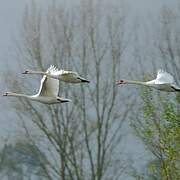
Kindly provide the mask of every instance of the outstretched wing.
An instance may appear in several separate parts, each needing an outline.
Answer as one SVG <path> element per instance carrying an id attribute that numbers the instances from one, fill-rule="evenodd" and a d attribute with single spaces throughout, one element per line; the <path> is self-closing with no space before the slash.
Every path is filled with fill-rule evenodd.
<path id="1" fill-rule="evenodd" d="M 174 79 L 173 76 L 169 73 L 168 73 L 165 71 L 161 69 L 159 69 L 157 75 L 155 82 L 157 84 L 170 84 L 174 83 Z"/>
<path id="2" fill-rule="evenodd" d="M 70 75 L 74 76 L 78 76 L 78 73 L 73 71 L 66 71 L 62 69 L 59 71 L 59 72 L 61 76 L 66 76 Z"/>
<path id="3" fill-rule="evenodd" d="M 70 75 L 73 76 L 78 76 L 78 73 L 73 71 L 67 71 L 63 69 L 59 70 L 58 68 L 53 65 L 51 65 L 50 68 L 53 73 L 53 75 L 57 75 L 66 76 Z"/>
<path id="4" fill-rule="evenodd" d="M 51 96 L 55 97 L 58 96 L 59 90 L 59 80 L 47 77 L 45 74 L 41 80 L 41 83 L 40 88 L 38 94 L 40 96 Z M 46 72 L 50 74 L 51 74 L 55 75 L 53 74 L 57 73 L 57 69 L 53 66 L 51 65 L 47 70 Z"/>

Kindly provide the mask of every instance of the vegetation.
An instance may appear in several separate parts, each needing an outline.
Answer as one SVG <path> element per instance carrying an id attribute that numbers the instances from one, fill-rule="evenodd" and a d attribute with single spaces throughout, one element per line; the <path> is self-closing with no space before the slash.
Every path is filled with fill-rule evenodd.
<path id="1" fill-rule="evenodd" d="M 132 105 L 129 105 L 127 109 L 119 109 L 118 102 L 127 103 L 124 96 L 119 97 L 115 83 L 117 75 L 120 71 L 121 57 L 128 43 L 124 40 L 125 16 L 121 11 L 117 11 L 116 7 L 112 6 L 115 11 L 111 10 L 104 14 L 105 3 L 100 4 L 96 1 L 87 0 L 89 1 L 82 1 L 79 6 L 68 11 L 55 2 L 50 5 L 47 12 L 42 12 L 47 15 L 43 17 L 41 11 L 34 3 L 27 7 L 24 16 L 21 34 L 21 38 L 18 43 L 16 52 L 18 56 L 19 70 L 24 71 L 25 69 L 46 70 L 49 65 L 53 64 L 57 67 L 75 71 L 91 80 L 90 85 L 82 85 L 78 84 L 74 85 L 61 82 L 60 94 L 65 97 L 71 98 L 73 102 L 60 105 L 55 105 L 49 106 L 32 102 L 25 99 L 9 99 L 11 107 L 15 112 L 20 123 L 24 131 L 22 134 L 33 144 L 35 144 L 38 149 L 46 158 L 46 162 L 43 167 L 49 180 L 54 180 L 58 179 L 67 180 L 71 179 L 76 180 L 93 179 L 91 180 L 112 179 L 116 179 L 120 177 L 128 165 L 128 160 L 125 161 L 119 148 L 121 144 L 123 124 L 126 120 Z M 38 87 L 40 76 L 25 76 L 26 80 L 20 78 L 15 80 L 12 76 L 7 76 L 9 84 L 9 89 L 14 89 L 20 92 L 27 92 L 34 87 Z M 98 15 L 103 13 L 103 17 Z M 108 65 L 108 73 L 106 68 Z"/>
<path id="2" fill-rule="evenodd" d="M 64 97 L 72 99 L 72 103 L 51 106 L 35 103 L 22 98 L 18 99 L 9 99 L 9 106 L 15 113 L 17 122 L 21 127 L 21 135 L 25 140 L 19 141 L 14 144 L 5 144 L 0 153 L 0 177 L 19 180 L 35 178 L 46 180 L 119 180 L 129 169 L 129 158 L 122 150 L 122 143 L 124 123 L 131 118 L 131 124 L 137 137 L 141 139 L 152 159 L 148 162 L 142 171 L 135 167 L 132 175 L 135 179 L 144 180 L 180 180 L 180 95 L 154 91 L 144 87 L 138 96 L 130 90 L 126 91 L 116 88 L 115 82 L 122 74 L 127 73 L 125 64 L 135 69 L 130 74 L 134 76 L 138 74 L 147 75 L 146 69 L 150 67 L 156 71 L 159 66 L 163 67 L 174 74 L 176 79 L 180 79 L 180 68 L 179 64 L 180 54 L 179 18 L 177 13 L 166 7 L 162 9 L 159 24 L 154 24 L 154 35 L 146 34 L 146 42 L 139 42 L 139 29 L 135 28 L 134 42 L 130 41 L 129 26 L 126 18 L 128 16 L 121 5 L 117 7 L 104 1 L 92 0 L 81 0 L 72 8 L 67 9 L 54 1 L 48 7 L 47 11 L 42 11 L 33 0 L 31 5 L 26 7 L 23 18 L 20 38 L 17 40 L 16 49 L 18 71 L 29 69 L 45 71 L 51 63 L 58 67 L 75 71 L 91 80 L 90 85 L 72 85 L 61 82 L 60 93 Z M 33 94 L 32 87 L 38 87 L 41 76 L 28 76 L 19 79 L 15 75 L 16 69 L 7 68 L 11 73 L 5 75 L 5 81 L 8 88 L 21 92 L 29 92 Z M 130 61 L 124 61 L 130 57 L 136 62 L 131 65 Z M 133 44 L 135 50 L 134 54 L 130 54 Z"/>
<path id="3" fill-rule="evenodd" d="M 0 153 L 0 177 L 1 179 L 18 180 L 28 179 L 28 180 L 32 179 L 36 179 L 40 180 L 45 179 L 49 179 L 45 177 L 48 175 L 43 167 L 45 163 L 46 165 L 46 159 L 36 146 L 28 142 L 28 143 L 23 142 L 19 141 L 14 144 L 5 143 Z"/>
<path id="4" fill-rule="evenodd" d="M 179 175 L 180 170 L 179 166 L 180 152 L 179 153 L 180 145 L 179 141 L 180 137 L 180 128 L 179 124 L 180 114 L 180 105 L 178 101 L 172 99 L 172 96 L 166 94 L 162 95 L 158 94 L 155 97 L 151 90 L 143 89 L 141 94 L 142 102 L 141 111 L 143 112 L 143 116 L 137 121 L 133 125 L 137 135 L 142 140 L 146 147 L 153 155 L 154 160 L 148 163 L 147 168 L 147 172 L 137 176 L 138 177 L 142 177 L 142 179 L 156 179 L 171 180 L 171 179 L 178 180 L 180 177 L 180 173 Z M 152 176 L 154 178 L 149 178 Z M 149 176 L 146 175 L 149 174 Z"/>
<path id="5" fill-rule="evenodd" d="M 155 92 L 149 89 L 145 88 L 141 90 L 140 99 L 140 108 L 138 108 L 139 114 L 134 116 L 132 125 L 134 128 L 137 135 L 142 141 L 148 151 L 150 151 L 153 156 L 153 160 L 150 161 L 147 165 L 145 172 L 138 173 L 135 170 L 135 175 L 136 179 L 145 179 L 176 180 L 180 179 L 180 135 L 180 97 L 179 93 L 176 94 L 160 92 Z M 172 9 L 167 7 L 163 7 L 161 12 L 160 21 L 155 29 L 154 34 L 155 39 L 151 41 L 153 45 L 148 51 L 149 51 L 147 58 L 152 62 L 152 66 L 156 69 L 160 65 L 173 72 L 174 78 L 180 80 L 180 68 L 178 58 L 180 58 L 179 49 L 175 47 L 177 46 L 178 48 L 179 36 L 178 26 L 179 22 L 178 17 L 179 8 L 173 11 Z M 143 65 L 142 60 L 140 57 L 140 64 Z M 143 74 L 146 74 L 145 70 Z M 142 69 L 147 69 L 143 67 Z"/>

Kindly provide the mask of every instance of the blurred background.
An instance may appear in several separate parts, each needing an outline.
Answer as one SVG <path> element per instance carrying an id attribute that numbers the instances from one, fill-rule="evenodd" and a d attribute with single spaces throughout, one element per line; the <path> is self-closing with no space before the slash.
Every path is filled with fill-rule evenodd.
<path id="1" fill-rule="evenodd" d="M 34 102 L 21 98 L 12 98 L 0 97 L 0 128 L 0 179 L 25 180 L 42 180 L 46 179 L 79 180 L 130 180 L 134 179 L 161 180 L 180 180 L 180 150 L 180 95 L 176 93 L 167 93 L 132 85 L 117 86 L 115 82 L 119 79 L 150 80 L 156 77 L 157 70 L 161 68 L 172 74 L 180 86 L 180 3 L 176 0 L 125 0 L 80 0 L 76 1 L 70 0 L 22 0 L 6 1 L 0 0 L 0 92 L 12 91 L 31 95 L 36 93 L 39 87 L 41 76 L 31 75 L 23 75 L 22 72 L 27 69 L 38 70 L 45 70 L 52 64 L 61 69 L 74 70 L 91 81 L 90 85 L 60 83 L 60 95 L 72 99 L 71 103 L 59 105 L 46 105 Z"/>

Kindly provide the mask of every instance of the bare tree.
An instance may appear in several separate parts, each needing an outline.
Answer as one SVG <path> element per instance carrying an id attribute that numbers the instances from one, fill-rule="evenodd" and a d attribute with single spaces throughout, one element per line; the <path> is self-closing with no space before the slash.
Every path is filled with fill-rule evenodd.
<path id="1" fill-rule="evenodd" d="M 72 104 L 54 105 L 50 106 L 33 103 L 24 99 L 11 100 L 11 105 L 16 112 L 19 119 L 24 130 L 25 137 L 45 155 L 46 159 L 46 164 L 42 164 L 42 167 L 47 174 L 46 178 L 51 179 L 91 179 L 95 180 L 108 179 L 119 179 L 127 166 L 127 163 L 121 154 L 120 146 L 123 135 L 121 132 L 124 122 L 127 118 L 132 105 L 128 105 L 125 96 L 118 96 L 117 89 L 115 83 L 117 75 L 121 72 L 122 55 L 125 51 L 127 44 L 125 37 L 126 15 L 121 13 L 121 9 L 110 7 L 107 8 L 103 2 L 86 0 L 81 2 L 79 7 L 73 8 L 69 11 L 55 3 L 49 6 L 47 13 L 39 10 L 35 3 L 31 3 L 31 7 L 27 7 L 24 16 L 21 37 L 17 50 L 18 60 L 17 62 L 22 70 L 28 68 L 46 70 L 49 64 L 53 64 L 60 68 L 73 69 L 84 75 L 91 80 L 90 85 L 74 85 L 61 83 L 61 93 L 73 100 Z M 16 80 L 13 84 L 14 79 L 11 76 L 9 80 L 10 87 L 19 91 L 27 91 L 33 87 L 38 87 L 37 82 L 33 81 L 33 78 L 40 79 L 34 76 Z M 107 12 L 102 11 L 103 7 Z M 125 108 L 119 105 L 124 104 Z"/>
<path id="2" fill-rule="evenodd" d="M 31 143 L 27 142 L 23 142 L 21 138 L 21 141 L 19 141 L 13 142 L 13 144 L 5 142 L 3 147 L 0 153 L 0 176 L 2 180 L 7 179 L 21 180 L 28 179 L 28 180 L 37 178 L 41 180 L 42 179 L 46 179 L 46 174 L 47 174 L 44 170 L 42 164 L 46 163 L 46 159 L 36 146 L 33 146 Z"/>

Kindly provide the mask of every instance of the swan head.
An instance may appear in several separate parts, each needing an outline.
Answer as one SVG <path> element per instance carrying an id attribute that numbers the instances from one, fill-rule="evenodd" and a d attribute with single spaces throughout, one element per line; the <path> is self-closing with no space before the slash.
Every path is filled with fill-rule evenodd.
<path id="1" fill-rule="evenodd" d="M 2 96 L 12 96 L 14 94 L 10 92 L 4 92 L 6 93 L 2 94 Z"/>
<path id="2" fill-rule="evenodd" d="M 116 83 L 118 85 L 127 83 L 124 81 L 126 80 L 118 80 Z"/>
<path id="3" fill-rule="evenodd" d="M 1 95 L 3 96 L 8 96 L 8 92 L 7 92 L 3 94 Z"/>
<path id="4" fill-rule="evenodd" d="M 22 74 L 30 74 L 30 71 L 29 70 L 25 70 Z"/>

